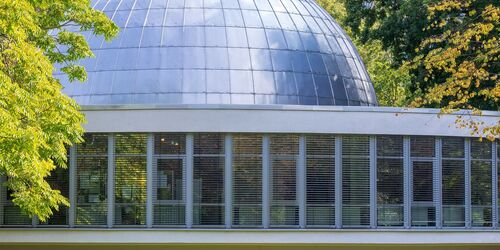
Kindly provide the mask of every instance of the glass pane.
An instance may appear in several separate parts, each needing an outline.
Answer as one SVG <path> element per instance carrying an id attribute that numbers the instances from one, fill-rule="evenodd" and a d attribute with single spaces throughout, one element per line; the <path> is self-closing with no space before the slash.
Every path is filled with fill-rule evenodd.
<path id="1" fill-rule="evenodd" d="M 428 161 L 416 161 L 412 163 L 413 167 L 413 174 L 412 178 L 413 186 L 412 185 L 413 190 L 412 211 L 411 210 L 412 220 L 412 226 L 435 226 L 435 208 L 434 204 L 433 181 L 433 163 Z"/>
<path id="2" fill-rule="evenodd" d="M 262 137 L 257 135 L 234 135 L 233 139 L 233 222 L 234 226 L 243 227 L 260 227 L 262 223 L 262 141 Z"/>
<path id="3" fill-rule="evenodd" d="M 335 136 L 329 135 L 311 135 L 306 137 L 306 148 L 307 152 L 306 169 L 307 177 L 306 181 L 307 209 L 307 227 L 331 227 L 335 225 L 335 140 Z"/>
<path id="4" fill-rule="evenodd" d="M 342 218 L 344 227 L 361 227 L 370 225 L 370 202 L 369 171 L 370 167 L 369 160 L 369 137 L 357 136 L 346 136 L 342 138 Z"/>
<path id="5" fill-rule="evenodd" d="M 193 168 L 194 172 L 194 192 L 193 196 L 194 202 L 193 213 L 193 224 L 198 226 L 209 225 L 215 226 L 218 225 L 224 225 L 224 162 L 224 136 L 217 134 L 196 134 L 194 140 L 194 164 Z"/>
<path id="6" fill-rule="evenodd" d="M 143 134 L 118 134 L 115 138 L 115 204 L 114 221 L 115 225 L 145 225 L 146 215 L 146 144 L 147 135 Z"/>
<path id="7" fill-rule="evenodd" d="M 298 209 L 296 189 L 296 175 L 298 147 L 298 136 L 294 135 L 274 135 L 270 137 L 271 171 L 271 203 L 270 220 L 271 226 L 277 227 L 280 226 L 294 226 L 298 225 Z"/>

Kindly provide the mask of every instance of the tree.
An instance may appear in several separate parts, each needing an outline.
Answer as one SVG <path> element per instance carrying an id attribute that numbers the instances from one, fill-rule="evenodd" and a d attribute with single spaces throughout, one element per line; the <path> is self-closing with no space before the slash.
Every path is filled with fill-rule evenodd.
<path id="1" fill-rule="evenodd" d="M 413 102 L 414 106 L 436 105 L 442 108 L 444 112 L 450 112 L 459 109 L 472 109 L 474 114 L 480 114 L 482 110 L 500 110 L 500 82 L 498 76 L 500 69 L 500 43 L 499 39 L 500 21 L 500 4 L 482 0 L 445 0 L 428 7 L 430 24 L 427 29 L 436 34 L 423 40 L 418 51 L 421 55 L 416 56 L 411 63 L 414 69 L 420 72 L 421 81 L 424 86 Z M 461 118 L 457 121 L 459 125 L 472 128 L 474 132 L 479 133 L 492 139 L 500 137 L 500 118 L 496 125 L 485 126 L 481 123 L 472 119 Z"/>
<path id="2" fill-rule="evenodd" d="M 391 51 L 384 49 L 383 42 L 375 38 L 363 42 L 363 39 L 359 38 L 355 33 L 360 31 L 353 31 L 353 27 L 349 26 L 348 21 L 353 18 L 348 16 L 350 13 L 346 10 L 345 6 L 349 6 L 350 1 L 338 0 L 318 0 L 318 3 L 332 15 L 337 22 L 343 27 L 352 39 L 365 65 L 370 76 L 376 92 L 378 101 L 381 106 L 404 106 L 408 104 L 408 90 L 411 80 L 408 67 L 394 67 L 392 66 L 398 64 Z"/>
<path id="3" fill-rule="evenodd" d="M 434 0 L 393 0 L 389 1 L 385 0 L 341 0 L 345 3 L 346 13 L 345 25 L 352 30 L 352 36 L 358 39 L 364 44 L 372 40 L 379 40 L 384 50 L 391 52 L 394 58 L 394 65 L 399 66 L 405 61 L 413 58 L 416 54 L 415 50 L 420 44 L 422 40 L 429 36 L 430 30 L 425 30 L 428 24 L 427 14 L 427 4 Z"/>
<path id="4" fill-rule="evenodd" d="M 93 55 L 82 35 L 68 31 L 66 27 L 70 25 L 79 27 L 80 30 L 93 30 L 94 35 L 103 35 L 108 41 L 118 33 L 118 27 L 101 12 L 91 9 L 90 0 L 1 0 L 0 5 L 0 176 L 6 177 L 5 185 L 12 191 L 13 202 L 20 207 L 22 211 L 31 216 L 37 216 L 42 222 L 52 214 L 52 209 L 57 210 L 60 205 L 70 205 L 58 190 L 53 190 L 45 179 L 56 166 L 65 166 L 66 156 L 66 146 L 82 141 L 84 116 L 79 113 L 79 108 L 76 102 L 61 92 L 62 87 L 58 80 L 53 77 L 54 63 L 65 65 L 60 69 L 72 80 L 84 81 L 86 77 L 85 69 L 75 63 L 80 59 Z"/>

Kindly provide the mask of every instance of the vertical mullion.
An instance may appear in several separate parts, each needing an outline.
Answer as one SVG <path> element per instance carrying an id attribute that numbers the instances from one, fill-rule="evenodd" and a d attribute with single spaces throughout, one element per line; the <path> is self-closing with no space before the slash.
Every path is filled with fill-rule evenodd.
<path id="1" fill-rule="evenodd" d="M 188 228 L 192 228 L 193 222 L 193 177 L 193 164 L 194 142 L 194 138 L 193 134 L 187 134 L 186 137 L 186 207 L 185 211 L 186 227 Z"/>
<path id="2" fill-rule="evenodd" d="M 263 228 L 269 228 L 270 224 L 270 207 L 269 203 L 270 201 L 269 197 L 270 191 L 270 187 L 269 183 L 270 179 L 270 140 L 269 135 L 263 135 L 262 156 L 262 212 L 262 218 Z"/>
<path id="3" fill-rule="evenodd" d="M 151 229 L 153 222 L 153 167 L 153 162 L 154 140 L 154 136 L 151 132 L 147 136 L 147 162 L 146 185 L 147 183 L 146 192 L 146 226 Z"/>
<path id="4" fill-rule="evenodd" d="M 225 138 L 225 143 L 224 147 L 225 151 L 225 167 L 224 172 L 225 176 L 224 178 L 225 210 L 225 228 L 231 228 L 232 220 L 232 185 L 233 187 L 232 172 L 232 135 L 226 133 Z"/>
<path id="5" fill-rule="evenodd" d="M 4 223 L 4 208 L 6 200 L 6 187 L 4 184 L 5 180 L 6 180 L 5 176 L 0 176 L 0 228 Z"/>
<path id="6" fill-rule="evenodd" d="M 470 151 L 471 147 L 471 142 L 469 138 L 465 139 L 465 179 L 464 177 L 465 184 L 464 182 L 465 188 L 465 227 L 467 228 L 471 228 L 472 224 L 471 219 L 471 211 L 472 213 L 471 203 L 471 155 Z"/>
<path id="7" fill-rule="evenodd" d="M 335 223 L 336 228 L 342 228 L 342 136 L 336 136 L 335 139 Z"/>
<path id="8" fill-rule="evenodd" d="M 37 227 L 39 223 L 38 217 L 36 215 L 32 217 L 32 227 Z"/>
<path id="9" fill-rule="evenodd" d="M 297 172 L 296 176 L 297 184 L 297 197 L 299 209 L 299 228 L 306 228 L 306 166 L 305 168 L 306 162 L 306 139 L 304 135 L 299 136 L 299 157 L 297 163 Z"/>
<path id="10" fill-rule="evenodd" d="M 377 163 L 376 159 L 377 155 L 376 137 L 371 135 L 370 140 L 370 154 L 369 152 L 370 161 L 369 159 L 370 165 L 370 220 L 371 228 L 376 228 L 377 226 L 377 170 Z"/>
<path id="11" fill-rule="evenodd" d="M 497 144 L 496 146 L 497 141 L 491 143 L 492 149 L 492 190 L 492 200 L 493 210 L 492 212 L 493 228 L 497 228 L 498 226 L 498 177 L 498 173 Z"/>
<path id="12" fill-rule="evenodd" d="M 114 147 L 115 148 L 114 134 L 108 134 L 108 163 L 107 170 L 108 174 L 107 179 L 107 203 L 108 201 L 107 208 L 107 227 L 110 228 L 113 226 L 114 214 L 114 185 L 115 165 L 115 161 L 114 157 L 115 153 Z"/>
<path id="13" fill-rule="evenodd" d="M 69 158 L 69 198 L 70 206 L 68 210 L 68 223 L 69 227 L 75 227 L 76 215 L 76 171 L 77 164 L 76 153 L 76 146 L 74 145 L 70 147 Z"/>
<path id="14" fill-rule="evenodd" d="M 411 162 L 410 155 L 410 138 L 406 135 L 403 140 L 403 153 L 404 161 L 403 159 L 404 177 L 404 228 L 411 228 L 411 206 L 412 180 Z"/>
<path id="15" fill-rule="evenodd" d="M 436 215 L 436 228 L 442 228 L 442 149 L 441 151 L 442 145 L 442 138 L 435 138 L 435 149 L 434 170 L 434 189 L 433 187 L 434 193 L 434 200 Z"/>

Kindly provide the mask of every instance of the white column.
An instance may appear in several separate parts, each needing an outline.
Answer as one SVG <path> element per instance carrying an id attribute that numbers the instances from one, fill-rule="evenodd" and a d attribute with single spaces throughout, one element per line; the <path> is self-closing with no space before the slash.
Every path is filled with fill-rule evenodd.
<path id="1" fill-rule="evenodd" d="M 6 201 L 6 187 L 3 185 L 6 179 L 5 176 L 0 176 L 0 225 L 2 225 L 5 223 L 3 222 L 4 216 L 4 208 Z"/>
<path id="2" fill-rule="evenodd" d="M 264 228 L 269 228 L 270 224 L 270 204 L 269 206 L 270 198 L 270 188 L 269 184 L 270 178 L 270 140 L 269 135 L 263 135 L 262 156 L 262 168 L 263 166 L 262 173 L 262 222 Z"/>
<path id="3" fill-rule="evenodd" d="M 335 223 L 336 228 L 342 228 L 342 136 L 336 136 L 335 141 Z"/>
<path id="4" fill-rule="evenodd" d="M 436 228 L 442 228 L 442 149 L 441 151 L 442 145 L 442 140 L 439 138 L 435 138 L 435 148 L 434 171 L 434 186 L 433 190 L 434 194 L 434 199 L 436 215 Z"/>
<path id="5" fill-rule="evenodd" d="M 466 138 L 468 139 L 465 139 L 465 189 L 465 224 L 466 228 L 471 228 L 472 226 L 472 222 L 471 193 L 471 155 L 470 151 L 471 145 L 470 139 Z"/>
<path id="6" fill-rule="evenodd" d="M 370 223 L 371 228 L 377 228 L 377 142 L 375 136 L 370 136 L 370 151 L 369 155 L 370 159 Z"/>
<path id="7" fill-rule="evenodd" d="M 107 227 L 110 228 L 113 226 L 114 218 L 114 186 L 115 164 L 115 160 L 114 158 L 115 152 L 114 134 L 108 134 L 108 163 L 107 194 Z"/>
<path id="8" fill-rule="evenodd" d="M 153 165 L 154 143 L 154 135 L 151 133 L 149 133 L 147 139 L 147 170 L 146 181 L 147 185 L 146 194 L 146 227 L 151 228 L 153 224 L 153 181 L 154 183 L 153 174 Z"/>
<path id="9" fill-rule="evenodd" d="M 193 134 L 187 134 L 186 137 L 186 207 L 185 211 L 186 227 L 188 228 L 192 228 L 193 222 L 193 180 L 194 182 L 193 175 L 193 163 L 194 143 L 194 139 Z"/>
<path id="10" fill-rule="evenodd" d="M 492 213 L 493 227 L 496 228 L 498 227 L 498 196 L 498 172 L 497 145 L 498 141 L 496 141 L 492 143 L 492 186 L 493 190 L 492 195 L 493 212 Z"/>
<path id="11" fill-rule="evenodd" d="M 410 137 L 404 137 L 403 146 L 403 155 L 404 159 L 403 161 L 404 167 L 403 165 L 404 171 L 404 228 L 411 228 L 411 214 L 412 192 L 412 171 L 410 153 Z"/>
<path id="12" fill-rule="evenodd" d="M 77 146 L 75 145 L 71 147 L 70 146 L 69 157 L 69 198 L 70 206 L 68 210 L 68 220 L 69 227 L 74 227 L 76 222 L 76 192 L 77 184 L 76 180 L 77 172 L 76 166 L 77 168 L 77 160 L 76 155 Z"/>
<path id="13" fill-rule="evenodd" d="M 306 188 L 306 137 L 302 135 L 299 139 L 299 152 L 297 164 L 297 174 L 296 178 L 297 182 L 297 197 L 299 209 L 299 228 L 306 228 Z"/>
<path id="14" fill-rule="evenodd" d="M 225 165 L 224 172 L 225 176 L 224 181 L 225 206 L 225 228 L 231 228 L 232 222 L 232 188 L 233 184 L 232 175 L 232 135 L 226 133 L 225 138 Z"/>

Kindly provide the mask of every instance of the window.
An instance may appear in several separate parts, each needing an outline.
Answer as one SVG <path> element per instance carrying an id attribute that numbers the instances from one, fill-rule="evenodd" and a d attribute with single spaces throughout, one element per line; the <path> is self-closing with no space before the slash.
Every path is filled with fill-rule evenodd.
<path id="1" fill-rule="evenodd" d="M 77 158 L 76 165 L 76 180 L 77 184 L 76 205 L 76 225 L 106 225 L 107 221 L 107 179 L 108 157 L 108 137 L 104 134 L 84 134 L 84 143 L 76 145 Z"/>
<path id="2" fill-rule="evenodd" d="M 436 225 L 436 214 L 434 190 L 434 167 L 435 145 L 435 139 L 432 137 L 412 137 L 410 147 L 412 167 L 412 182 L 411 186 L 412 190 L 411 217 L 411 226 L 431 227 Z"/>
<path id="3" fill-rule="evenodd" d="M 272 135 L 270 138 L 270 185 L 271 192 L 270 197 L 270 220 L 271 226 L 277 227 L 282 226 L 298 226 L 298 212 L 296 176 L 298 151 L 298 145 L 299 137 L 296 135 Z"/>
<path id="4" fill-rule="evenodd" d="M 377 139 L 377 216 L 377 226 L 403 226 L 404 222 L 404 194 L 403 141 L 403 137 L 399 136 L 379 136 Z"/>
<path id="5" fill-rule="evenodd" d="M 369 156 L 370 152 L 369 147 L 369 137 L 363 136 L 346 136 L 342 138 L 342 225 L 345 227 L 362 227 L 370 225 L 370 165 Z"/>
<path id="6" fill-rule="evenodd" d="M 262 137 L 258 135 L 247 134 L 233 135 L 233 212 L 233 225 L 236 227 L 260 227 L 262 224 Z"/>
<path id="7" fill-rule="evenodd" d="M 311 135 L 306 137 L 306 171 L 307 175 L 306 177 L 307 227 L 330 227 L 335 225 L 335 136 L 331 135 Z"/>
<path id="8" fill-rule="evenodd" d="M 492 170 L 491 164 L 492 148 L 490 141 L 480 141 L 476 139 L 471 139 L 471 194 L 472 216 L 472 227 L 492 227 Z"/>
<path id="9" fill-rule="evenodd" d="M 1 211 L 3 210 L 3 214 L 0 216 L 3 216 L 2 221 L 3 221 L 3 225 L 8 226 L 32 226 L 32 219 L 22 213 L 20 208 L 12 203 L 12 199 L 13 199 L 12 195 L 12 191 L 6 188 L 1 181 L 2 181 L 3 175 L 0 179 L 0 183 L 2 186 L 0 186 L 0 196 L 3 200 L 0 200 L 0 206 L 2 206 Z"/>
<path id="10" fill-rule="evenodd" d="M 175 134 L 163 133 L 154 135 L 154 148 L 153 171 L 153 225 L 185 225 L 185 143 L 186 139 L 184 134 Z"/>
<path id="11" fill-rule="evenodd" d="M 119 134 L 115 136 L 115 190 L 115 200 L 114 223 L 117 225 L 144 225 L 146 217 L 146 148 L 147 136 L 144 134 Z"/>
<path id="12" fill-rule="evenodd" d="M 463 138 L 442 138 L 442 196 L 443 222 L 443 227 L 465 227 L 465 170 L 465 147 Z"/>
<path id="13" fill-rule="evenodd" d="M 224 151 L 224 136 L 220 134 L 196 134 L 194 137 L 194 164 L 193 168 L 194 174 L 193 213 L 193 225 L 198 226 L 222 226 L 225 224 L 224 205 L 224 170 L 225 162 Z"/>
<path id="14" fill-rule="evenodd" d="M 52 171 L 50 175 L 46 179 L 49 184 L 50 184 L 51 188 L 55 190 L 59 190 L 64 197 L 69 198 L 69 177 L 68 173 L 69 171 L 69 167 L 67 163 L 67 167 L 65 168 L 58 167 Z M 43 222 L 38 222 L 42 225 L 68 225 L 68 207 L 64 206 L 59 206 L 59 211 L 53 210 L 53 214 L 47 221 Z M 70 149 L 67 149 L 68 154 Z M 67 159 L 69 159 L 69 154 L 68 157 Z"/>

